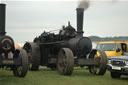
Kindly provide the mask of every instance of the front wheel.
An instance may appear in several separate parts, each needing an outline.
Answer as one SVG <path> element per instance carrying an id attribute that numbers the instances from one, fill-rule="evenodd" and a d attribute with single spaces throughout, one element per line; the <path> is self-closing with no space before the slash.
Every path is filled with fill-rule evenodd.
<path id="1" fill-rule="evenodd" d="M 19 57 L 20 57 L 22 62 L 21 66 L 14 66 L 13 71 L 14 76 L 19 77 L 25 77 L 28 70 L 29 65 L 28 62 L 28 57 L 26 51 L 22 49 L 20 49 L 19 52 Z"/>
<path id="2" fill-rule="evenodd" d="M 98 61 L 99 65 L 95 66 L 89 66 L 88 69 L 89 67 L 89 71 L 91 74 L 98 75 L 104 75 L 106 71 L 107 67 L 107 57 L 105 53 L 105 52 L 98 50 L 92 50 L 90 54 L 89 58 L 94 58 L 92 59 L 96 58 L 99 59 L 99 63 Z"/>
<path id="3" fill-rule="evenodd" d="M 71 75 L 73 71 L 74 65 L 74 57 L 72 51 L 68 48 L 62 48 L 59 53 L 58 55 L 57 62 L 57 69 L 60 74 L 65 75 Z"/>

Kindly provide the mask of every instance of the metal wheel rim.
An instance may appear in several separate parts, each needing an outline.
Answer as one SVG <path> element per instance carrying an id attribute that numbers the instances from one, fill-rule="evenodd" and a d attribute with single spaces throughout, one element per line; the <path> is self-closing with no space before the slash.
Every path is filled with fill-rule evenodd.
<path id="1" fill-rule="evenodd" d="M 74 59 L 73 54 L 71 50 L 67 48 L 65 48 L 61 49 L 61 51 L 59 53 L 57 63 L 57 69 L 60 74 L 65 75 L 71 75 L 73 70 L 74 63 Z"/>
<path id="2" fill-rule="evenodd" d="M 65 72 L 66 66 L 65 61 L 67 60 L 65 59 L 66 57 L 64 50 L 63 50 L 59 53 L 58 64 L 59 70 L 60 72 Z M 64 73 L 60 73 L 62 74 Z"/>
<path id="3" fill-rule="evenodd" d="M 26 52 L 24 51 L 26 50 L 20 49 L 19 57 L 21 58 L 22 65 L 20 66 L 14 66 L 13 70 L 14 76 L 21 77 L 25 77 L 26 74 L 28 69 L 28 57 Z"/>

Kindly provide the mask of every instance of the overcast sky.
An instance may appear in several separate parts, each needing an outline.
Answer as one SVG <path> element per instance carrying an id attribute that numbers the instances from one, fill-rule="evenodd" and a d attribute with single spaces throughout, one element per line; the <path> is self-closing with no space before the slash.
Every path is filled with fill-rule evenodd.
<path id="1" fill-rule="evenodd" d="M 72 26 L 76 28 L 76 9 L 78 4 L 78 0 L 41 0 L 27 0 L 29 1 L 21 0 L 2 0 L 2 3 L 6 3 L 7 4 L 6 15 L 6 30 L 8 35 L 12 36 L 17 43 L 22 43 L 26 41 L 33 41 L 33 40 L 35 37 L 40 35 L 44 30 L 48 31 L 57 29 L 61 29 L 62 25 L 67 25 L 68 21 L 70 21 Z M 126 0 L 122 0 L 114 2 L 99 0 L 95 0 L 95 2 L 91 2 L 90 7 L 85 11 L 84 16 L 84 36 L 94 36 L 94 35 L 103 37 L 118 36 L 128 36 L 128 1 Z"/>

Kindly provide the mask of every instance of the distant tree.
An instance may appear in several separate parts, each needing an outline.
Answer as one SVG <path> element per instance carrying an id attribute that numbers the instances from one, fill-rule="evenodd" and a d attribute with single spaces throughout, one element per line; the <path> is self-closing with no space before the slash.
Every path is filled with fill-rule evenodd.
<path id="1" fill-rule="evenodd" d="M 89 38 L 93 41 L 108 41 L 121 40 L 128 40 L 128 36 L 120 36 L 116 37 L 118 36 L 112 37 L 102 37 L 102 38 L 98 36 L 89 36 Z"/>

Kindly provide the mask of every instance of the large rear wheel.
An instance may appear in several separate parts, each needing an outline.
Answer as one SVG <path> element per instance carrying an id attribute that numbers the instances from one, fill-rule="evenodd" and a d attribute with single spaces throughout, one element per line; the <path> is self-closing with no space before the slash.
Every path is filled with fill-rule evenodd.
<path id="1" fill-rule="evenodd" d="M 40 61 L 40 48 L 38 44 L 36 43 L 32 43 L 26 42 L 23 48 L 26 50 L 29 58 L 29 62 L 30 66 L 29 64 L 29 69 L 32 71 L 37 71 L 39 69 Z"/>
<path id="2" fill-rule="evenodd" d="M 71 75 L 73 71 L 74 65 L 74 57 L 72 51 L 68 48 L 62 48 L 59 53 L 58 55 L 57 62 L 57 69 L 60 74 L 65 75 Z"/>
<path id="3" fill-rule="evenodd" d="M 92 50 L 89 56 L 89 58 L 94 58 L 92 59 L 98 58 L 99 59 L 99 63 L 98 61 L 99 65 L 93 66 L 95 65 L 92 66 L 87 67 L 89 68 L 89 72 L 92 74 L 97 75 L 104 75 L 106 71 L 107 67 L 107 57 L 104 51 L 96 50 Z"/>

